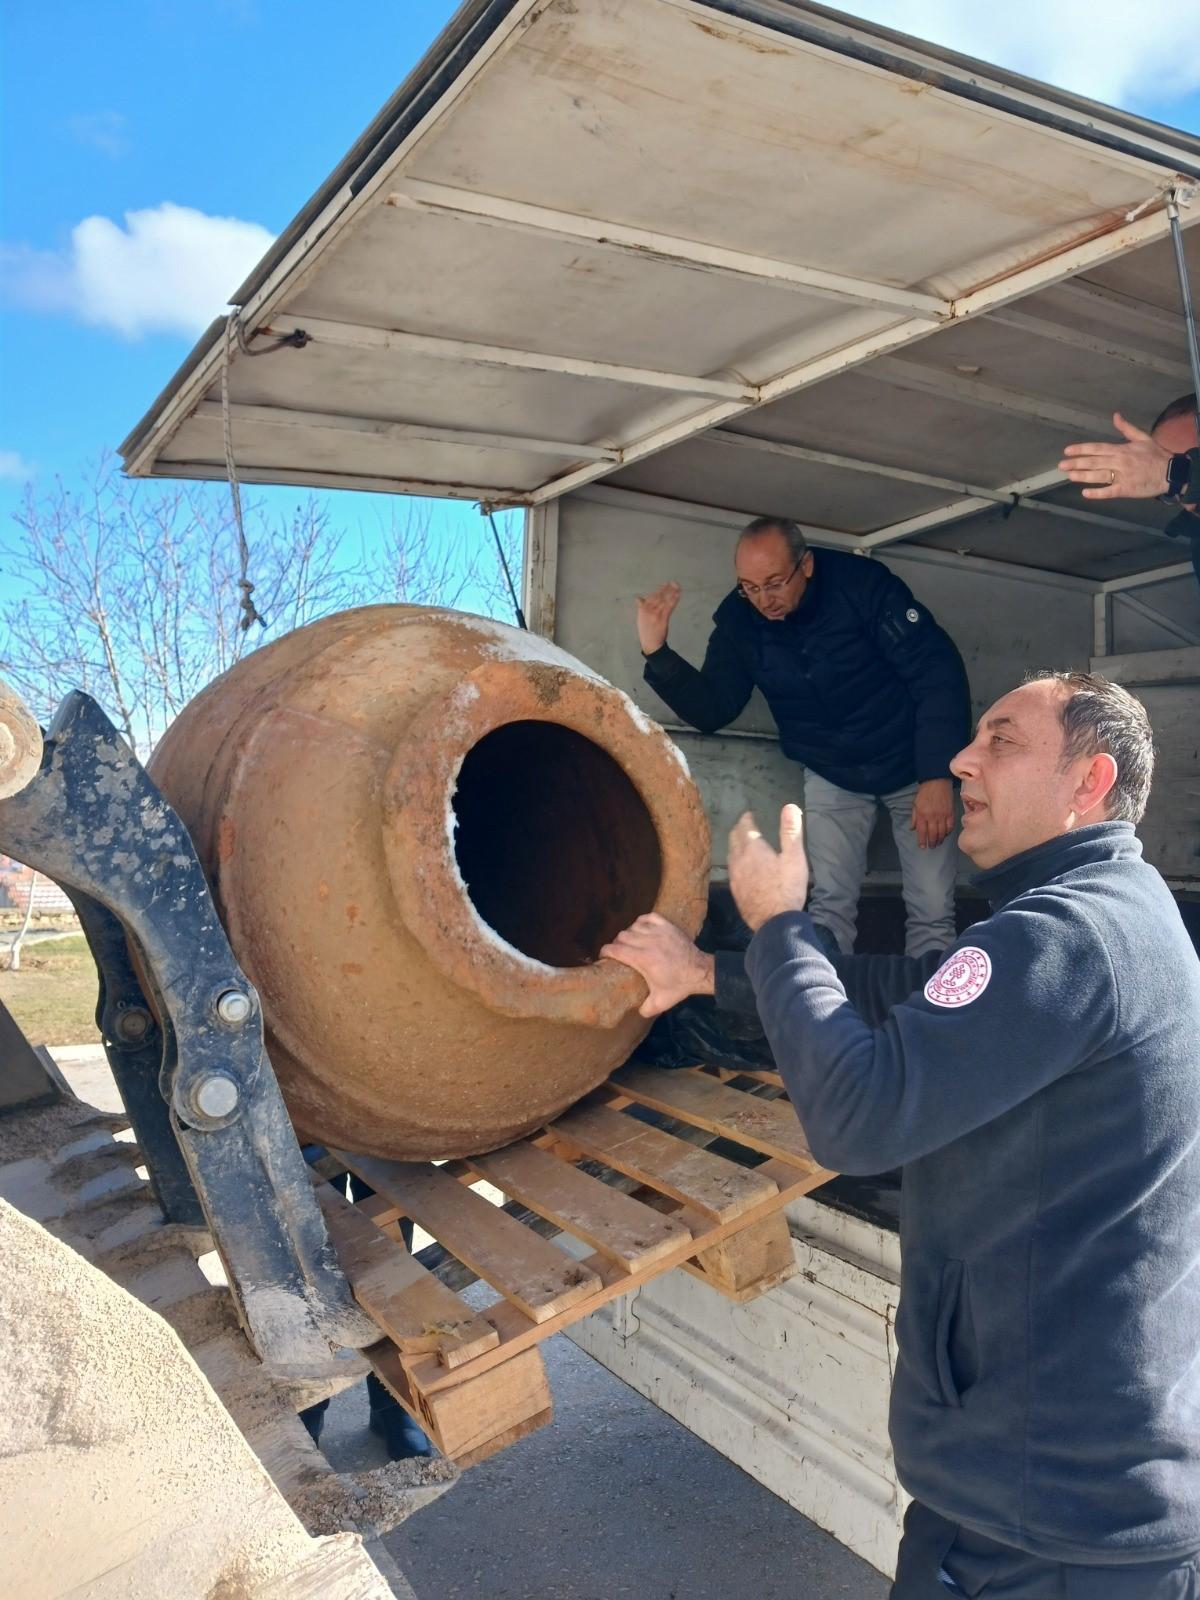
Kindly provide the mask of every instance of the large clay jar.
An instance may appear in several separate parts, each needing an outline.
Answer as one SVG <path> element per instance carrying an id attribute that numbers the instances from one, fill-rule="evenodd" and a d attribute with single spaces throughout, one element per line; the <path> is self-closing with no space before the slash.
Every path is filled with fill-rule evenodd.
<path id="1" fill-rule="evenodd" d="M 342 1148 L 397 1159 L 450 1157 L 492 1149 L 537 1128 L 586 1093 L 627 1056 L 649 1025 L 637 1013 L 646 989 L 634 972 L 597 954 L 616 932 L 652 908 L 694 934 L 704 914 L 710 838 L 698 795 L 675 745 L 623 695 L 564 652 L 536 636 L 484 619 L 439 609 L 381 605 L 342 613 L 299 630 L 245 658 L 186 707 L 156 750 L 148 769 L 193 836 L 234 951 L 261 996 L 270 1057 L 301 1135 Z"/>

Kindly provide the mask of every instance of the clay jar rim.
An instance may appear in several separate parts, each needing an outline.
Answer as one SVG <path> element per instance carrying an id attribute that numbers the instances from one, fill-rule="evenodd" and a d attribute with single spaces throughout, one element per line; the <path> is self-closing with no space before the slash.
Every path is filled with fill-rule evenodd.
<path id="1" fill-rule="evenodd" d="M 606 1028 L 618 1026 L 647 995 L 641 976 L 609 958 L 582 967 L 554 968 L 518 952 L 482 921 L 467 894 L 454 853 L 452 798 L 461 766 L 470 750 L 489 733 L 514 722 L 540 721 L 575 730 L 615 760 L 633 784 L 649 814 L 659 842 L 663 873 L 653 910 L 695 934 L 704 912 L 693 883 L 696 846 L 707 852 L 708 825 L 693 784 L 667 734 L 639 713 L 614 687 L 563 667 L 536 662 L 488 662 L 466 674 L 448 695 L 435 696 L 410 722 L 403 745 L 386 774 L 383 798 L 384 847 L 397 908 L 409 928 L 417 931 L 428 960 L 457 986 L 474 992 L 490 1009 L 511 1018 L 552 1020 Z M 674 777 L 679 781 L 671 807 L 664 803 L 664 790 Z"/>

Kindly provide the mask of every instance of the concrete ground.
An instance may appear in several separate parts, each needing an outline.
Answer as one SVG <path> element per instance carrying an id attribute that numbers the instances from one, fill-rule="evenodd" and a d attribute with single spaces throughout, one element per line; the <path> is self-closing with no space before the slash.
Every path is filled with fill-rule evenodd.
<path id="1" fill-rule="evenodd" d="M 886 1600 L 888 1580 L 558 1334 L 542 1346 L 554 1399 L 554 1422 L 468 1472 L 450 1492 L 397 1528 L 384 1542 L 420 1600 L 623 1600 Z M 361 1384 L 332 1400 L 321 1443 L 332 1465 L 340 1471 L 363 1470 L 386 1460 L 380 1441 L 368 1432 L 365 1389 Z M 102 1050 L 70 1046 L 53 1052 L 79 1097 L 106 1109 L 120 1108 Z"/>

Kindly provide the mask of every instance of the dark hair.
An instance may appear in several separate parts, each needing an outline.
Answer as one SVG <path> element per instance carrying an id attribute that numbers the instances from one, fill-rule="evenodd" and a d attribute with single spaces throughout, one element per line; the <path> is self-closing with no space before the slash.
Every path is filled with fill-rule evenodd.
<path id="1" fill-rule="evenodd" d="M 770 516 L 760 516 L 749 523 L 740 533 L 738 543 L 771 532 L 777 532 L 783 536 L 794 559 L 799 562 L 807 552 L 809 547 L 801 529 L 795 521 L 783 518 Z"/>
<path id="2" fill-rule="evenodd" d="M 1152 728 L 1144 705 L 1124 688 L 1097 674 L 1047 670 L 1029 674 L 1024 682 L 1055 681 L 1066 690 L 1059 713 L 1063 732 L 1063 763 L 1104 752 L 1114 759 L 1117 769 L 1116 781 L 1107 798 L 1107 819 L 1139 822 L 1144 814 L 1150 793 L 1155 757 Z"/>
<path id="3" fill-rule="evenodd" d="M 1179 397 L 1166 406 L 1152 424 L 1149 431 L 1152 433 L 1165 423 L 1178 417 L 1188 415 L 1197 418 L 1197 402 L 1195 393 L 1190 393 Z"/>

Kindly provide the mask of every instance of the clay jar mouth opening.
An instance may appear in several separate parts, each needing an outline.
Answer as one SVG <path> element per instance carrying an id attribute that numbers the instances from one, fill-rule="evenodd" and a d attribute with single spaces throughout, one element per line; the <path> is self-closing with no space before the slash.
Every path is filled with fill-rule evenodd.
<path id="1" fill-rule="evenodd" d="M 516 951 L 551 968 L 578 968 L 596 960 L 603 945 L 657 903 L 662 883 L 662 855 L 653 819 L 636 787 L 612 755 L 574 729 L 553 722 L 520 720 L 496 728 L 467 750 L 451 801 L 456 821 L 453 849 L 467 894 L 483 921 Z"/>
<path id="2" fill-rule="evenodd" d="M 699 881 L 707 854 L 707 826 L 694 789 L 669 739 L 613 687 L 569 668 L 541 661 L 493 660 L 468 671 L 447 693 L 434 694 L 411 723 L 384 782 L 384 845 L 396 910 L 434 968 L 501 1016 L 612 1028 L 626 1021 L 645 996 L 645 983 L 629 967 L 598 955 L 604 943 L 651 909 L 693 932 L 704 910 Z"/>

